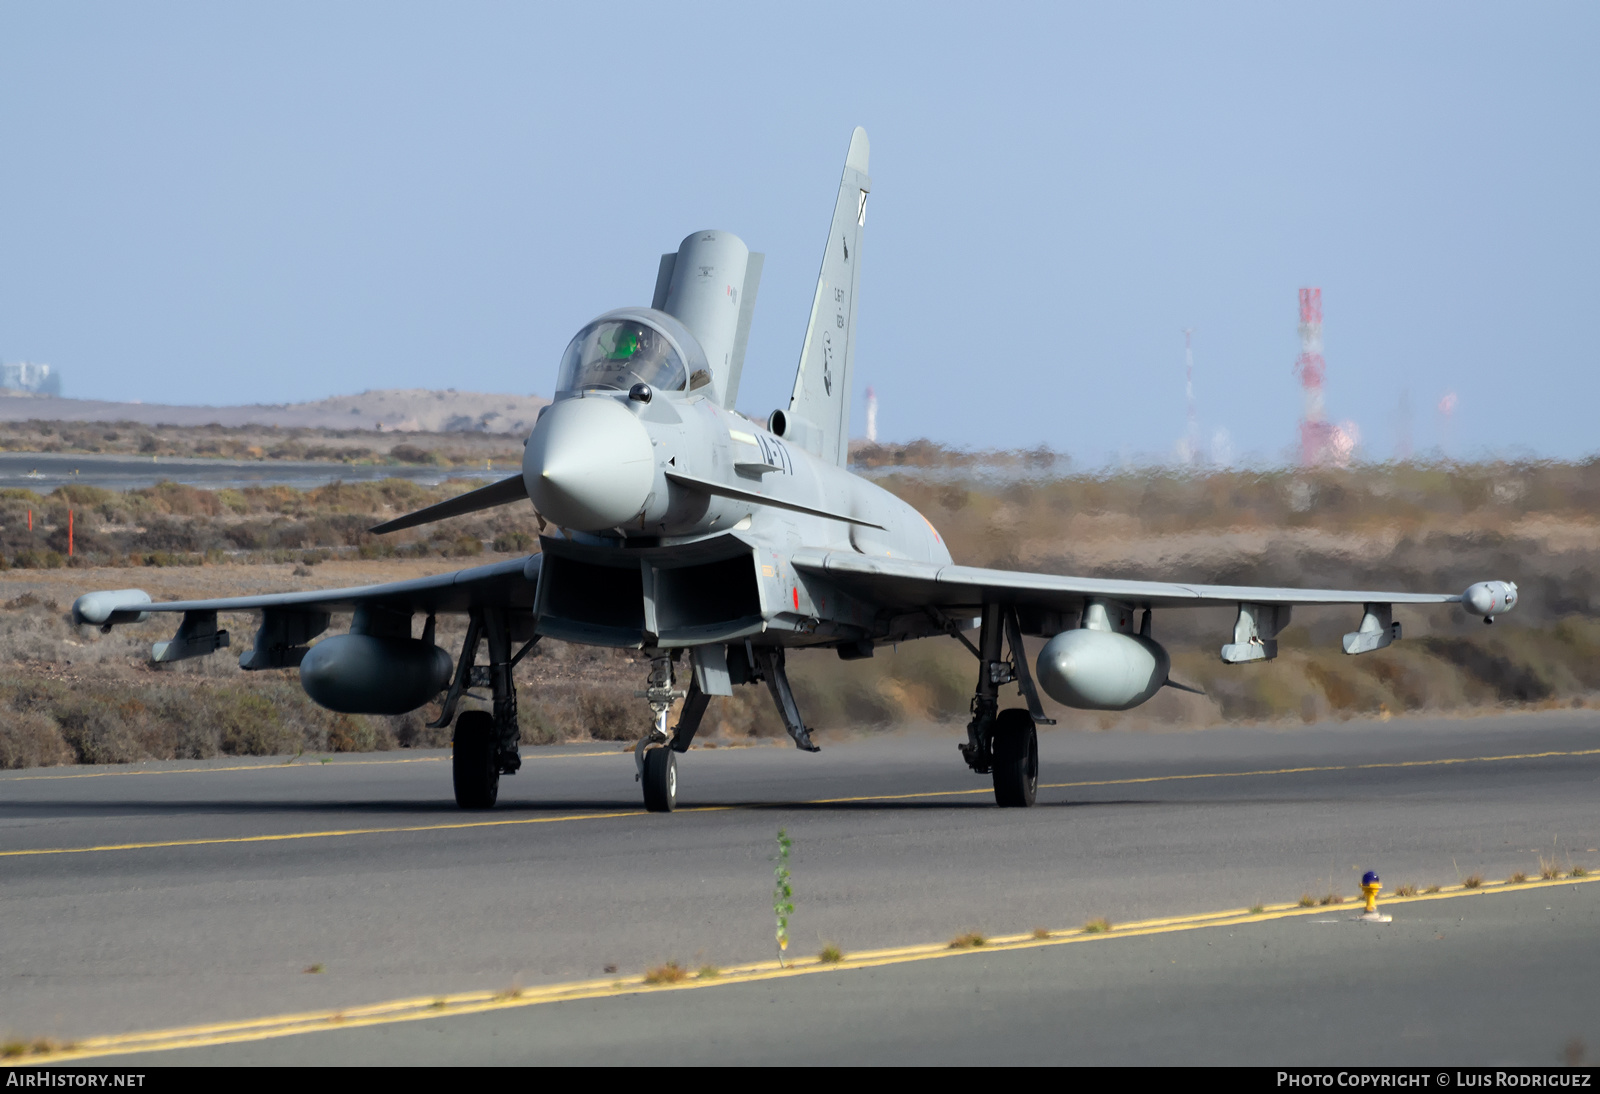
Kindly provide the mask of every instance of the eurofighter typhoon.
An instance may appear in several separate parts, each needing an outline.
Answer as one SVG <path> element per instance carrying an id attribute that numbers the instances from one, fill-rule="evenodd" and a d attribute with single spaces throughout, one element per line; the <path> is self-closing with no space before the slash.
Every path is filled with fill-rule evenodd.
<path id="1" fill-rule="evenodd" d="M 88 593 L 74 602 L 74 621 L 107 629 L 163 612 L 182 613 L 175 637 L 152 648 L 157 663 L 207 655 L 228 644 L 217 613 L 259 611 L 260 629 L 239 662 L 244 670 L 298 669 L 304 691 L 319 704 L 345 713 L 398 714 L 440 701 L 439 728 L 452 722 L 455 801 L 468 810 L 495 806 L 500 780 L 521 768 L 514 668 L 540 638 L 645 651 L 650 659 L 635 757 L 646 808 L 670 812 L 676 800 L 678 757 L 688 750 L 712 698 L 764 683 L 797 747 L 817 752 L 785 673 L 790 650 L 828 651 L 845 660 L 871 657 L 876 645 L 949 635 L 973 652 L 976 682 L 962 755 L 973 772 L 990 775 L 999 806 L 1031 806 L 1038 772 L 1036 725 L 1048 723 L 1036 690 L 1073 709 L 1126 710 L 1169 685 L 1170 656 L 1153 635 L 1153 611 L 1228 603 L 1238 614 L 1220 658 L 1229 664 L 1270 660 L 1295 605 L 1349 605 L 1359 624 L 1342 639 L 1346 654 L 1377 652 L 1401 636 L 1392 605 L 1458 604 L 1488 622 L 1517 603 L 1515 584 L 1487 580 L 1456 594 L 1218 586 L 1062 576 L 958 566 L 933 526 L 911 506 L 847 470 L 853 355 L 869 180 L 867 135 L 858 127 L 851 138 L 790 400 L 761 424 L 734 411 L 763 259 L 730 232 L 697 231 L 661 259 L 651 306 L 617 308 L 583 325 L 560 358 L 554 396 L 527 439 L 521 474 L 379 525 L 380 534 L 497 506 L 533 504 L 543 533 L 532 557 L 409 581 L 337 590 L 156 603 L 142 590 Z M 463 646 L 454 658 L 434 641 L 439 613 L 463 613 L 469 621 Z M 493 710 L 456 710 L 473 686 L 490 692 Z M 1031 669 L 1022 642 L 1030 635 L 1049 639 Z M 349 632 L 311 643 L 346 612 Z M 1001 693 L 1013 684 L 1022 705 L 1001 709 Z"/>

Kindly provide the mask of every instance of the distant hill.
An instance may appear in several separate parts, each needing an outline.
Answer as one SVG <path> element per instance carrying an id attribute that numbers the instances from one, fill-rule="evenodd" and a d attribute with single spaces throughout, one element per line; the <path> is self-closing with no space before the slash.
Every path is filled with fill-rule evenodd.
<path id="1" fill-rule="evenodd" d="M 550 401 L 539 396 L 477 393 L 452 390 L 387 389 L 302 403 L 210 407 L 100 401 L 0 391 L 0 421 L 38 420 L 100 422 L 128 421 L 149 425 L 199 426 L 213 424 L 228 426 L 258 425 L 292 428 L 349 429 L 443 433 L 448 432 L 528 433 L 540 408 Z"/>

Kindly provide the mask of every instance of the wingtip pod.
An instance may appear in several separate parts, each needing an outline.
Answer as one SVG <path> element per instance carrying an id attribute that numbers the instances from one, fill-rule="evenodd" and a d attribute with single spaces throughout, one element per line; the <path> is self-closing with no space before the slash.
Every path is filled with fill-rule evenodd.
<path id="1" fill-rule="evenodd" d="M 853 131 L 847 155 L 846 166 L 864 174 L 870 174 L 868 167 L 870 147 L 867 133 L 863 127 L 857 126 Z"/>
<path id="2" fill-rule="evenodd" d="M 1495 616 L 1515 608 L 1519 596 L 1516 583 L 1497 581 L 1473 583 L 1462 595 L 1461 602 L 1465 610 L 1472 614 L 1482 616 L 1486 623 L 1492 623 Z"/>
<path id="3" fill-rule="evenodd" d="M 137 610 L 137 606 L 150 604 L 153 598 L 145 591 L 138 588 L 87 593 L 77 598 L 72 605 L 71 613 L 74 624 L 108 627 L 112 624 L 142 622 L 148 619 L 150 613 Z"/>

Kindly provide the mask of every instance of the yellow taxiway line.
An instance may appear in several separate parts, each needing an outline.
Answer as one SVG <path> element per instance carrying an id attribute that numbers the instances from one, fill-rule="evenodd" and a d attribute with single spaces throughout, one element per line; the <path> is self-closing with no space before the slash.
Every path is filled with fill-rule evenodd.
<path id="1" fill-rule="evenodd" d="M 558 983 L 520 990 L 468 992 L 392 1000 L 361 1006 L 295 1013 L 228 1022 L 91 1037 L 48 1051 L 10 1059 L 12 1066 L 44 1065 L 111 1055 L 134 1054 L 259 1041 L 303 1034 L 481 1013 L 576 1000 L 715 987 L 909 963 L 1000 951 L 1024 950 L 1255 923 L 1303 916 L 1349 913 L 1359 907 L 1359 899 L 1352 904 L 1302 906 L 1298 903 L 1266 905 L 1259 912 L 1243 909 L 1149 919 L 1105 929 L 1082 928 L 988 939 L 980 945 L 957 949 L 951 944 L 924 944 L 874 950 L 845 956 L 833 963 L 810 957 L 781 965 L 777 961 L 759 962 L 718 970 L 715 976 L 699 977 L 685 972 L 684 978 L 670 983 L 648 974 Z M 1533 881 L 1485 883 L 1470 889 L 1462 885 L 1443 887 L 1437 892 L 1385 899 L 1383 906 L 1591 883 L 1600 876 Z"/>
<path id="2" fill-rule="evenodd" d="M 144 850 L 166 848 L 274 842 L 384 834 L 413 833 L 535 825 L 650 815 L 641 808 L 548 817 L 512 818 L 419 825 L 391 826 L 141 842 L 87 846 L 0 850 L 0 858 Z M 1044 784 L 1039 789 L 1077 788 L 1210 779 L 1276 776 L 1309 773 L 1408 768 L 1600 755 L 1600 749 L 1591 749 L 1428 760 L 1286 768 L 1236 772 L 1197 773 Z M 964 796 L 992 793 L 989 786 L 971 789 L 934 791 L 819 799 L 790 803 L 783 802 L 697 806 L 680 809 L 680 813 L 720 812 L 753 809 L 775 809 L 790 805 L 806 806 Z M 605 752 L 568 755 L 624 755 Z M 353 761 L 358 762 L 423 762 L 419 761 Z"/>
<path id="3" fill-rule="evenodd" d="M 1055 783 L 1040 783 L 1038 789 L 1053 789 L 1142 784 L 1159 782 L 1254 777 L 1383 769 L 1395 769 L 1550 758 L 1600 755 L 1600 749 L 1569 751 L 1554 751 L 1518 754 L 1340 765 L 1312 766 L 1248 771 L 1195 773 Z M 867 801 L 986 794 L 993 792 L 989 786 L 972 789 L 823 799 L 805 804 L 834 804 Z"/>

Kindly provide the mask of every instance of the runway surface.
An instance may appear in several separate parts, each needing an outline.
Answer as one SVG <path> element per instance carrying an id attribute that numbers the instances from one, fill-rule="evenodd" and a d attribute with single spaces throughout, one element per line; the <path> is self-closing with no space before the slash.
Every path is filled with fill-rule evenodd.
<path id="1" fill-rule="evenodd" d="M 693 751 L 682 760 L 678 814 L 643 814 L 628 753 L 591 746 L 533 750 L 492 814 L 462 814 L 453 805 L 444 753 L 396 753 L 296 763 L 242 761 L 20 772 L 0 776 L 0 913 L 6 923 L 0 1033 L 56 1041 L 466 993 L 537 992 L 542 984 L 632 977 L 665 961 L 724 969 L 772 959 L 771 863 L 779 826 L 794 837 L 792 955 L 942 944 L 965 930 L 993 937 L 1199 914 L 1355 891 L 1361 870 L 1379 869 L 1388 890 L 1539 872 L 1540 861 L 1600 868 L 1600 716 L 1576 711 L 1509 717 L 1188 733 L 1042 734 L 1042 804 L 1031 811 L 996 810 L 984 780 L 964 772 L 948 728 L 830 743 L 815 757 L 775 746 Z M 1109 1060 L 1458 1061 L 1465 1045 L 1492 1062 L 1555 1063 L 1576 1038 L 1600 1052 L 1594 938 L 1600 887 L 1581 883 L 1396 905 L 1393 926 L 1350 924 L 1348 905 L 1287 918 L 1013 950 L 662 993 L 629 994 L 139 1056 L 140 1060 L 393 1060 L 410 1051 L 432 1062 L 531 1060 L 814 1060 L 937 1061 Z"/>

